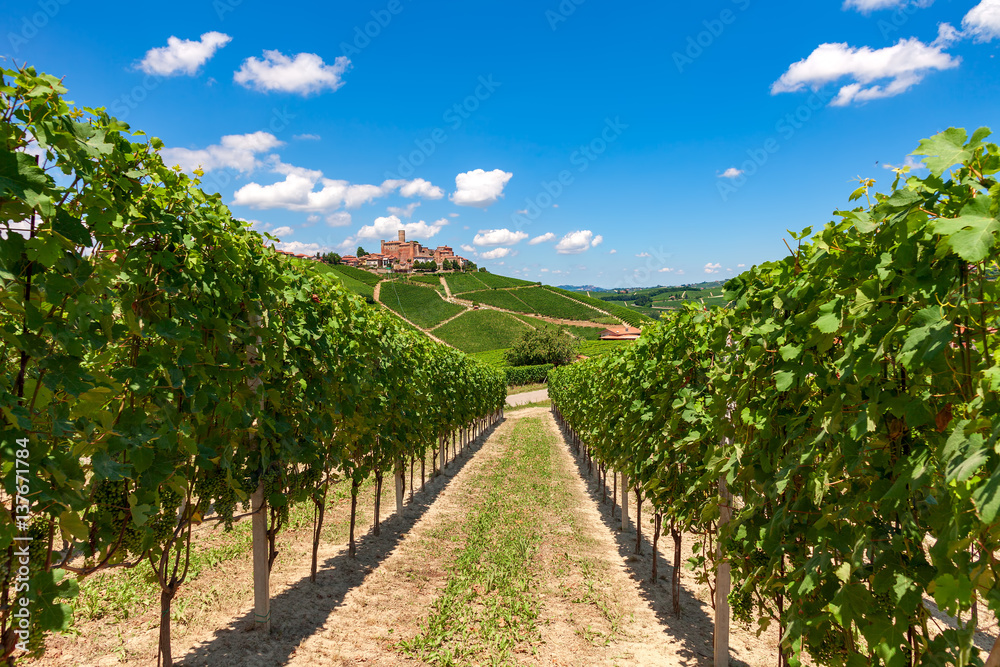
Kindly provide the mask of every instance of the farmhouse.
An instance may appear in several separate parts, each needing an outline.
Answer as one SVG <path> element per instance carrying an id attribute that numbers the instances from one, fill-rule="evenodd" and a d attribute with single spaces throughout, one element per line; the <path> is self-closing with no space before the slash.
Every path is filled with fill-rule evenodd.
<path id="1" fill-rule="evenodd" d="M 405 230 L 398 230 L 398 240 L 387 241 L 381 240 L 381 255 L 390 259 L 386 266 L 391 266 L 398 271 L 411 271 L 414 262 L 423 261 L 435 261 L 440 269 L 446 259 L 464 266 L 467 260 L 454 254 L 453 249 L 448 246 L 439 246 L 433 250 L 426 248 L 416 241 L 405 241 Z"/>
<path id="2" fill-rule="evenodd" d="M 642 330 L 628 325 L 616 325 L 607 328 L 602 331 L 600 336 L 600 340 L 635 340 L 639 338 Z"/>

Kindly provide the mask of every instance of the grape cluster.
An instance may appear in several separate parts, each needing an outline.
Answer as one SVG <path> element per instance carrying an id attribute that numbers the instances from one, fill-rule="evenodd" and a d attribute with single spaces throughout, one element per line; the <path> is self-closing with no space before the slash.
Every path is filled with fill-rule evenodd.
<path id="1" fill-rule="evenodd" d="M 807 648 L 809 653 L 818 664 L 829 665 L 845 665 L 848 650 L 845 644 L 843 634 L 835 629 L 828 627 L 822 634 L 819 641 L 815 641 L 812 635 L 807 638 Z"/>
<path id="2" fill-rule="evenodd" d="M 733 618 L 747 628 L 753 623 L 753 614 L 754 606 L 751 592 L 740 589 L 730 591 L 727 597 Z"/>

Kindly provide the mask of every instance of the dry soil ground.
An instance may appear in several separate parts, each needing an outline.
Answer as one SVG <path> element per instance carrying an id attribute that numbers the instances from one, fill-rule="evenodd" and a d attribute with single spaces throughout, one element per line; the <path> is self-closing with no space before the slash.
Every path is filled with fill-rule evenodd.
<path id="1" fill-rule="evenodd" d="M 380 536 L 362 534 L 356 561 L 346 557 L 346 498 L 337 499 L 329 510 L 317 582 L 309 583 L 310 525 L 302 525 L 283 536 L 271 583 L 273 631 L 267 638 L 252 630 L 252 580 L 249 553 L 207 567 L 179 595 L 185 611 L 174 621 L 173 652 L 178 665 L 349 665 L 474 664 L 695 666 L 711 664 L 712 615 L 708 591 L 684 568 L 681 619 L 673 617 L 669 588 L 671 540 L 660 540 L 659 581 L 649 582 L 651 555 L 649 517 L 643 516 L 643 555 L 634 556 L 635 528 L 623 532 L 582 461 L 576 458 L 546 408 L 508 410 L 506 419 L 452 463 L 395 516 L 390 483 L 383 494 L 384 519 Z M 135 605 L 129 617 L 78 620 L 75 634 L 53 638 L 42 665 L 155 665 L 158 609 L 148 603 Z M 776 630 L 760 636 L 734 626 L 732 664 L 753 667 L 775 664 Z M 366 492 L 359 516 L 371 520 L 371 494 Z M 685 536 L 683 558 L 690 557 L 691 536 Z"/>

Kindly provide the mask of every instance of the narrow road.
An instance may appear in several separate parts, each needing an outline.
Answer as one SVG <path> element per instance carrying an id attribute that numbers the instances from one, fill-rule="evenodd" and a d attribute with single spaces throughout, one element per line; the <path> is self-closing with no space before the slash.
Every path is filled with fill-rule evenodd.
<path id="1" fill-rule="evenodd" d="M 516 406 L 539 402 L 548 399 L 548 395 L 547 388 L 539 390 L 511 395 L 507 397 L 506 402 L 508 406 Z"/>

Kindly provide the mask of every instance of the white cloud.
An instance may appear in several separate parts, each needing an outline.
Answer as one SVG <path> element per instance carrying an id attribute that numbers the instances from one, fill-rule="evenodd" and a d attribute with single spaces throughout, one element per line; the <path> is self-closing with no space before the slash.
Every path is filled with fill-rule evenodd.
<path id="1" fill-rule="evenodd" d="M 303 141 L 317 141 L 321 140 L 321 136 L 316 134 L 305 133 L 305 134 L 292 135 L 294 140 Z"/>
<path id="2" fill-rule="evenodd" d="M 422 178 L 418 178 L 411 181 L 403 179 L 389 180 L 383 181 L 383 187 L 388 187 L 394 189 L 398 187 L 401 195 L 408 198 L 419 196 L 426 199 L 439 199 L 444 196 L 444 192 L 440 187 L 436 186 Z"/>
<path id="3" fill-rule="evenodd" d="M 420 206 L 422 202 L 413 202 L 404 207 L 398 207 L 392 206 L 388 207 L 388 212 L 393 215 L 403 218 L 410 218 L 416 208 Z"/>
<path id="4" fill-rule="evenodd" d="M 233 204 L 249 206 L 260 209 L 281 208 L 298 211 L 332 211 L 341 207 L 356 208 L 377 198 L 386 196 L 397 189 L 411 188 L 418 181 L 430 186 L 426 181 L 385 180 L 380 186 L 366 184 L 351 184 L 347 181 L 323 178 L 322 172 L 285 164 L 276 159 L 272 171 L 285 176 L 285 180 L 268 185 L 249 183 L 235 192 Z M 416 188 L 417 192 L 430 192 L 424 185 L 418 184 Z M 322 186 L 319 190 L 315 189 L 318 184 Z"/>
<path id="5" fill-rule="evenodd" d="M 234 82 L 261 92 L 277 91 L 305 95 L 327 89 L 335 91 L 343 85 L 342 75 L 352 63 L 346 56 L 338 56 L 332 65 L 325 64 L 320 56 L 310 53 L 300 53 L 291 58 L 276 50 L 265 50 L 263 60 L 251 57 L 245 60 L 238 71 L 234 74 Z"/>
<path id="6" fill-rule="evenodd" d="M 509 248 L 500 247 L 483 253 L 480 255 L 481 259 L 490 260 L 498 259 L 506 257 L 511 253 L 511 249 Z"/>
<path id="7" fill-rule="evenodd" d="M 362 226 L 356 235 L 356 239 L 371 239 L 375 240 L 396 238 L 398 230 L 405 230 L 407 238 L 413 238 L 428 239 L 436 235 L 448 222 L 443 218 L 429 224 L 422 220 L 414 223 L 403 223 L 397 216 L 391 215 L 377 218 L 372 225 Z"/>
<path id="8" fill-rule="evenodd" d="M 853 102 L 857 103 L 899 95 L 920 82 L 930 71 L 951 69 L 959 65 L 960 59 L 943 52 L 944 44 L 927 45 L 913 37 L 899 42 L 893 46 L 880 49 L 867 47 L 855 48 L 843 43 L 829 43 L 820 45 L 806 58 L 792 65 L 771 87 L 771 94 L 800 91 L 807 86 L 815 90 L 826 84 L 845 78 L 853 79 L 853 83 L 843 86 L 830 106 L 845 106 Z"/>
<path id="9" fill-rule="evenodd" d="M 641 252 L 637 254 L 636 253 L 635 257 L 640 258 L 647 258 L 652 256 L 647 252 Z"/>
<path id="10" fill-rule="evenodd" d="M 855 9 L 864 14 L 868 14 L 874 11 L 881 10 L 898 8 L 912 4 L 917 7 L 927 7 L 933 4 L 933 0 L 916 0 L 911 3 L 910 0 L 844 0 L 843 9 Z"/>
<path id="11" fill-rule="evenodd" d="M 252 171 L 261 165 L 255 154 L 269 151 L 284 144 L 270 133 L 260 131 L 252 133 L 239 135 L 227 135 L 222 137 L 219 144 L 200 149 L 174 148 L 165 148 L 161 152 L 165 165 L 180 165 L 183 170 L 189 172 L 199 167 L 206 171 L 223 168 L 232 168 L 244 173 Z"/>
<path id="12" fill-rule="evenodd" d="M 986 42 L 996 38 L 1000 38 L 1000 0 L 983 0 L 975 7 L 969 11 L 963 19 L 962 25 L 966 32 L 980 42 Z"/>
<path id="13" fill-rule="evenodd" d="M 907 155 L 902 166 L 903 167 L 909 167 L 911 171 L 919 169 L 926 169 L 925 165 L 913 155 Z M 901 168 L 887 163 L 883 165 L 883 168 L 891 170 Z"/>
<path id="14" fill-rule="evenodd" d="M 459 214 L 457 213 L 448 213 L 449 217 L 454 218 L 460 217 L 459 216 Z"/>
<path id="15" fill-rule="evenodd" d="M 218 49 L 226 45 L 233 38 L 223 33 L 213 31 L 202 34 L 199 40 L 183 40 L 173 36 L 169 37 L 167 46 L 150 49 L 139 64 L 140 69 L 148 74 L 166 76 L 181 74 L 194 75 L 200 67 L 212 57 Z"/>
<path id="16" fill-rule="evenodd" d="M 472 246 L 467 244 L 463 244 L 459 246 L 462 250 L 468 253 L 477 253 L 476 249 Z"/>
<path id="17" fill-rule="evenodd" d="M 550 232 L 531 239 L 529 242 L 529 245 L 535 245 L 547 242 L 555 239 L 555 234 Z"/>
<path id="18" fill-rule="evenodd" d="M 449 199 L 457 205 L 486 208 L 496 202 L 503 194 L 503 189 L 514 174 L 497 169 L 486 173 L 482 168 L 456 175 L 456 190 Z"/>
<path id="19" fill-rule="evenodd" d="M 329 226 L 336 227 L 349 226 L 352 221 L 352 217 L 350 213 L 345 211 L 337 211 L 326 216 L 326 221 Z"/>
<path id="20" fill-rule="evenodd" d="M 734 179 L 740 177 L 745 172 L 735 167 L 730 167 L 718 176 L 721 178 Z"/>
<path id="21" fill-rule="evenodd" d="M 292 235 L 293 233 L 293 229 L 287 226 L 283 226 L 274 229 L 270 232 L 275 236 L 279 236 L 277 237 Z"/>
<path id="22" fill-rule="evenodd" d="M 610 255 L 616 254 L 617 252 L 617 250 L 615 249 L 611 249 L 609 252 Z"/>
<path id="23" fill-rule="evenodd" d="M 683 269 L 678 269 L 676 273 L 678 275 L 684 275 L 684 273 L 685 273 Z"/>
<path id="24" fill-rule="evenodd" d="M 277 249 L 298 254 L 314 255 L 318 252 L 320 253 L 327 252 L 332 249 L 326 246 L 315 243 L 308 243 L 296 241 L 290 242 L 281 242 L 274 244 Z"/>
<path id="25" fill-rule="evenodd" d="M 718 273 L 721 268 L 721 263 L 707 263 L 704 268 L 704 272 L 707 274 L 711 274 Z"/>
<path id="26" fill-rule="evenodd" d="M 675 269 L 673 268 L 669 268 L 665 267 L 658 270 L 658 272 L 665 273 L 670 273 L 675 271 Z"/>
<path id="27" fill-rule="evenodd" d="M 490 246 L 513 245 L 527 238 L 528 234 L 524 232 L 513 232 L 505 228 L 504 229 L 488 230 L 481 230 L 474 238 L 473 243 L 477 246 Z"/>
<path id="28" fill-rule="evenodd" d="M 746 265 L 743 263 L 739 263 L 741 264 L 737 264 L 737 268 L 745 268 Z"/>
<path id="29" fill-rule="evenodd" d="M 586 251 L 596 239 L 590 230 L 580 230 L 565 234 L 555 247 L 557 254 L 579 254 Z"/>
<path id="30" fill-rule="evenodd" d="M 603 243 L 603 236 L 601 235 L 596 235 L 591 243 L 591 247 L 595 247 Z"/>

